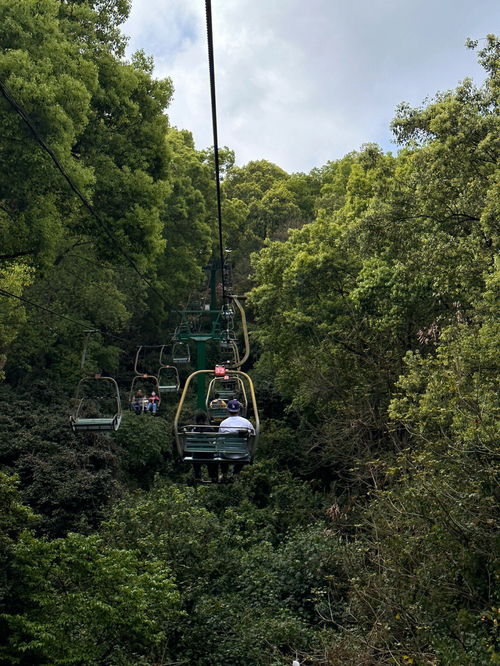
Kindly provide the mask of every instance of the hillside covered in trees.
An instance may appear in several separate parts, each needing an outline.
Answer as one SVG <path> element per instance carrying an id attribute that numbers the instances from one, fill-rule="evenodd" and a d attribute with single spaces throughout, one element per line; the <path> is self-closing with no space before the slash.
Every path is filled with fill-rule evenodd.
<path id="1" fill-rule="evenodd" d="M 115 375 L 126 399 L 137 345 L 168 342 L 182 307 L 205 287 L 204 269 L 217 247 L 213 153 L 196 149 L 190 132 L 170 126 L 167 115 L 174 84 L 154 77 L 152 60 L 140 51 L 127 62 L 121 26 L 130 8 L 127 0 L 0 0 L 0 564 L 0 664 L 290 666 L 295 658 L 303 666 L 439 665 L 460 666 L 498 664 L 498 612 L 499 270 L 498 261 L 500 44 L 493 35 L 475 49 L 487 76 L 480 88 L 468 79 L 415 109 L 401 103 L 392 124 L 399 151 L 385 154 L 372 143 L 308 173 L 290 173 L 262 159 L 237 168 L 231 148 L 221 150 L 224 240 L 232 250 L 236 290 L 246 294 L 252 349 L 247 369 L 256 385 L 263 432 L 256 461 L 229 485 L 196 485 L 173 453 L 173 400 L 157 418 L 126 413 L 116 434 L 73 434 L 67 422 L 87 329 L 95 330 L 86 351 L 87 370 Z"/>

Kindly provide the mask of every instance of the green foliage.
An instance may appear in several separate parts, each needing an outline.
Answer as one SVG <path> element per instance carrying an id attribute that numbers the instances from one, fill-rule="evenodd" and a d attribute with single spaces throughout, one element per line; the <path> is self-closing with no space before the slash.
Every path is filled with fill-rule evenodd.
<path id="1" fill-rule="evenodd" d="M 3 243 L 1 259 L 23 261 L 5 265 L 1 281 L 14 295 L 26 296 L 43 307 L 78 320 L 89 327 L 120 331 L 129 323 L 136 312 L 142 314 L 148 295 L 124 255 L 128 256 L 154 282 L 168 240 L 175 232 L 163 218 L 175 176 L 165 140 L 168 124 L 164 111 L 172 95 L 171 81 L 153 79 L 149 60 L 137 53 L 128 64 L 122 59 L 125 41 L 118 28 L 128 15 L 129 2 L 122 0 L 110 2 L 70 2 L 22 0 L 16 3 L 0 2 L 0 75 L 12 94 L 32 120 L 40 137 L 47 143 L 71 179 L 92 204 L 101 221 L 89 215 L 71 191 L 59 171 L 6 100 L 1 103 L 2 137 L 0 192 L 0 225 Z M 12 322 L 7 332 L 1 332 L 0 352 L 4 357 L 8 349 L 21 362 L 7 371 L 15 382 L 27 369 L 38 375 L 41 366 L 49 367 L 55 379 L 73 380 L 75 325 L 40 310 L 26 327 L 19 309 L 13 317 L 13 306 L 2 297 L 2 310 Z M 186 248 L 178 283 L 168 275 L 169 292 L 166 299 L 182 295 L 185 288 L 181 272 L 192 270 L 198 247 Z M 41 356 L 57 346 L 57 362 Z M 47 324 L 50 328 L 51 345 L 46 345 Z M 199 272 L 189 280 L 190 287 L 199 279 Z M 25 267 L 25 277 L 21 280 L 19 267 Z M 155 314 L 165 319 L 164 309 Z"/>
<path id="2" fill-rule="evenodd" d="M 496 660 L 490 613 L 496 607 L 495 456 L 498 443 L 498 326 L 495 319 L 499 275 L 494 262 L 497 245 L 498 189 L 497 98 L 494 94 L 499 45 L 492 37 L 481 57 L 492 75 L 479 90 L 468 81 L 418 110 L 402 106 L 394 123 L 395 134 L 404 147 L 397 157 L 385 156 L 372 145 L 322 169 L 316 221 L 291 233 L 285 242 L 270 242 L 254 259 L 256 285 L 250 297 L 257 316 L 257 335 L 263 350 L 256 372 L 268 396 L 276 392 L 290 404 L 288 411 L 297 433 L 309 432 L 300 468 L 319 477 L 327 475 L 347 517 L 352 513 L 356 529 L 347 522 L 339 528 L 355 541 L 343 559 L 349 580 L 348 605 L 327 663 L 489 663 Z"/>
<path id="3" fill-rule="evenodd" d="M 22 502 L 18 488 L 18 481 L 17 477 L 0 472 L 0 602 L 0 607 L 2 613 L 8 604 L 6 600 L 14 583 L 12 568 L 13 550 L 21 532 L 34 525 L 37 519 L 31 510 Z M 0 619 L 0 627 L 4 626 Z"/>
<path id="4" fill-rule="evenodd" d="M 51 387 L 46 385 L 32 386 L 31 394 L 24 396 L 20 403 L 15 392 L 3 387 L 2 392 L 2 401 L 9 408 L 1 414 L 0 443 L 0 459 L 3 469 L 18 474 L 23 501 L 33 508 L 40 516 L 38 528 L 42 533 L 52 536 L 61 536 L 72 530 L 87 532 L 95 528 L 103 518 L 107 507 L 118 492 L 119 461 L 122 452 L 107 436 L 91 435 L 75 437 L 70 430 L 68 420 L 68 401 Z"/>
<path id="5" fill-rule="evenodd" d="M 180 617 L 179 598 L 168 567 L 159 562 L 145 562 L 132 550 L 111 548 L 105 545 L 99 537 L 70 534 L 66 538 L 48 542 L 25 535 L 16 546 L 14 570 L 18 589 L 18 601 L 24 609 L 18 614 L 6 613 L 4 619 L 9 628 L 8 642 L 1 649 L 0 656 L 11 663 L 94 664 L 152 664 L 166 649 L 169 632 Z"/>
<path id="6" fill-rule="evenodd" d="M 103 527 L 103 535 L 109 546 L 134 548 L 139 551 L 143 560 L 163 561 L 171 567 L 181 591 L 181 603 L 188 616 L 178 627 L 177 658 L 200 664 L 221 663 L 225 660 L 235 664 L 287 664 L 295 650 L 308 650 L 322 639 L 323 627 L 314 627 L 317 616 L 316 607 L 324 603 L 326 592 L 324 576 L 340 565 L 338 556 L 330 557 L 327 547 L 331 540 L 320 523 L 305 530 L 302 526 L 319 512 L 321 500 L 313 495 L 307 484 L 297 484 L 292 477 L 262 464 L 246 469 L 239 480 L 231 486 L 185 488 L 159 481 L 149 493 L 126 498 Z M 342 595 L 337 591 L 335 603 L 339 609 L 342 604 Z"/>
<path id="7" fill-rule="evenodd" d="M 19 330 L 26 321 L 26 311 L 19 300 L 12 297 L 20 297 L 25 287 L 30 284 L 32 277 L 32 272 L 29 267 L 16 261 L 10 265 L 8 269 L 0 269 L 0 289 L 12 295 L 11 297 L 0 294 L 0 306 L 4 317 L 0 323 L 0 380 L 4 378 L 3 368 L 5 364 L 7 357 L 6 353 L 10 344 L 14 341 L 18 334 Z"/>
<path id="8" fill-rule="evenodd" d="M 313 216 L 314 198 L 319 191 L 319 183 L 315 175 L 297 174 L 289 175 L 277 166 L 264 160 L 250 162 L 244 167 L 233 167 L 228 170 L 223 186 L 225 198 L 224 214 L 228 220 L 228 227 L 232 232 L 228 243 L 235 251 L 234 257 L 237 269 L 234 275 L 241 291 L 248 287 L 249 258 L 251 253 L 261 249 L 266 239 L 286 238 L 289 228 L 295 228 L 311 220 Z"/>
<path id="9" fill-rule="evenodd" d="M 123 449 L 121 464 L 122 469 L 143 488 L 148 487 L 157 473 L 167 474 L 172 473 L 173 463 L 173 437 L 165 420 L 160 418 L 154 418 L 148 414 L 135 415 L 131 413 L 125 414 L 121 425 L 114 437 L 115 442 Z"/>
<path id="10" fill-rule="evenodd" d="M 498 467 L 493 454 L 499 440 L 497 395 L 498 361 L 497 355 L 498 327 L 489 323 L 478 327 L 465 325 L 443 332 L 436 356 L 426 359 L 412 354 L 407 358 L 408 371 L 399 381 L 400 396 L 391 402 L 391 413 L 410 434 L 410 444 L 385 471 L 394 481 L 389 489 L 376 492 L 363 521 L 368 528 L 360 541 L 367 557 L 353 581 L 350 611 L 362 626 L 372 627 L 372 647 L 390 641 L 394 654 L 414 654 L 422 661 L 434 652 L 442 664 L 490 663 L 494 648 L 494 625 L 488 620 L 490 609 L 496 602 L 497 505 L 495 490 Z"/>

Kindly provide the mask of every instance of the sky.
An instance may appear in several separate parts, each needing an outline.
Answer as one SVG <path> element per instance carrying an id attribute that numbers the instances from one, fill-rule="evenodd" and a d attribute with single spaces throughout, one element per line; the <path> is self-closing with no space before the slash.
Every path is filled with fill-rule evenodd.
<path id="1" fill-rule="evenodd" d="M 385 151 L 398 152 L 389 126 L 401 101 L 417 107 L 440 91 L 453 89 L 467 76 L 479 84 L 485 79 L 475 53 L 464 46 L 467 38 L 482 40 L 489 33 L 500 33 L 500 5 L 499 0 L 212 0 L 212 10 L 219 145 L 234 149 L 238 166 L 261 158 L 275 163 L 290 173 L 310 171 L 374 141 Z M 155 77 L 171 77 L 175 89 L 174 98 L 167 112 L 172 125 L 192 132 L 198 150 L 213 145 L 206 33 L 205 0 L 132 0 L 131 14 L 122 31 L 129 36 L 128 55 L 141 48 L 155 59 Z"/>

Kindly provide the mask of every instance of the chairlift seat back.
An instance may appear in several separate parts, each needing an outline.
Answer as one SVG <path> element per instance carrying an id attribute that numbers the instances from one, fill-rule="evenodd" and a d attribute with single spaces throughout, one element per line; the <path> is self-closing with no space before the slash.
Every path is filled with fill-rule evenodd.
<path id="1" fill-rule="evenodd" d="M 252 457 L 250 444 L 251 436 L 243 437 L 236 433 L 209 433 L 187 433 L 183 436 L 184 442 L 184 460 L 207 460 L 207 454 L 211 454 L 214 461 L 220 461 L 237 460 L 241 462 L 250 462 Z"/>
<path id="2" fill-rule="evenodd" d="M 227 418 L 228 414 L 226 408 L 212 408 L 208 407 L 208 413 L 211 420 L 220 422 L 221 421 L 226 418 Z"/>

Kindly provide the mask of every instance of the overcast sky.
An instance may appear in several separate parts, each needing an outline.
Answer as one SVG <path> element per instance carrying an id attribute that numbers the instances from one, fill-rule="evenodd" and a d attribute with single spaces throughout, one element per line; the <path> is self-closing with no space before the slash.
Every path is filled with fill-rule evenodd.
<path id="1" fill-rule="evenodd" d="M 235 150 L 237 165 L 256 159 L 269 159 L 289 172 L 306 171 L 338 158 L 368 142 L 376 142 L 385 150 L 396 151 L 389 126 L 397 105 L 403 100 L 417 106 L 437 92 L 454 88 L 464 77 L 472 77 L 477 84 L 483 81 L 483 70 L 476 64 L 476 54 L 463 46 L 467 37 L 482 39 L 489 33 L 499 33 L 500 3 L 496 0 L 212 0 L 219 143 Z M 197 148 L 205 148 L 213 144 L 206 39 L 205 0 L 132 0 L 132 13 L 123 30 L 130 37 L 129 53 L 141 48 L 154 57 L 156 77 L 171 76 L 175 89 L 174 99 L 168 112 L 171 124 L 192 131 Z"/>

